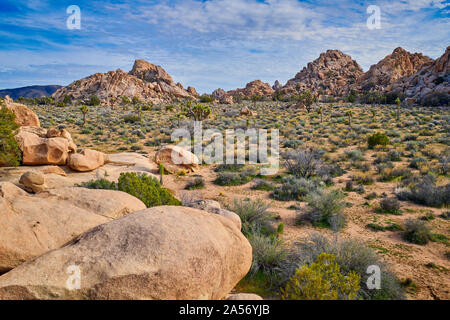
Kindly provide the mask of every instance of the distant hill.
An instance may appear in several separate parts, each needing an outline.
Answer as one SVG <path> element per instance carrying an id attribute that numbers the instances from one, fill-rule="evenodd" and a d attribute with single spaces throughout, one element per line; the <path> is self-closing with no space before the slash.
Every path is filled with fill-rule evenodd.
<path id="1" fill-rule="evenodd" d="M 50 85 L 40 86 L 36 85 L 34 86 L 30 86 L 12 89 L 8 89 L 0 90 L 0 96 L 3 97 L 9 95 L 12 99 L 16 99 L 19 97 L 31 98 L 46 97 L 50 96 L 57 90 L 62 87 L 58 85 Z"/>

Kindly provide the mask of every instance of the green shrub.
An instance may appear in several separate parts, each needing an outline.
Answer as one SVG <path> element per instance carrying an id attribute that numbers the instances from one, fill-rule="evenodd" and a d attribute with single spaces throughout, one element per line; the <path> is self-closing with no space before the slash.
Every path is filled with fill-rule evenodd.
<path id="1" fill-rule="evenodd" d="M 428 227 L 424 221 L 411 219 L 407 219 L 405 222 L 405 229 L 404 238 L 409 242 L 421 245 L 424 245 L 428 243 L 431 237 L 430 231 Z"/>
<path id="2" fill-rule="evenodd" d="M 21 152 L 19 148 L 18 144 L 14 138 L 15 133 L 19 126 L 15 122 L 15 115 L 5 107 L 0 106 L 0 166 L 9 166 L 16 167 L 20 164 L 21 158 Z"/>
<path id="3" fill-rule="evenodd" d="M 272 230 L 271 229 L 270 222 L 274 220 L 275 218 L 274 214 L 268 211 L 270 205 L 259 199 L 257 200 L 234 200 L 233 205 L 228 209 L 234 212 L 241 218 L 242 224 L 242 233 L 247 236 L 251 234 L 261 233 L 270 234 Z"/>
<path id="4" fill-rule="evenodd" d="M 323 253 L 318 256 L 316 261 L 308 266 L 303 266 L 296 270 L 295 274 L 290 279 L 282 291 L 282 299 L 287 300 L 353 300 L 357 298 L 357 293 L 360 288 L 360 282 L 361 276 L 352 270 L 347 276 L 342 273 L 339 264 L 335 262 L 335 256 L 327 253 Z"/>
<path id="5" fill-rule="evenodd" d="M 283 275 L 281 285 L 294 274 L 299 267 L 313 263 L 323 252 L 332 254 L 336 257 L 336 261 L 339 265 L 343 274 L 348 275 L 352 270 L 361 276 L 360 285 L 360 289 L 358 292 L 358 299 L 379 300 L 399 300 L 405 298 L 403 289 L 400 284 L 400 282 L 373 250 L 360 241 L 351 239 L 336 239 L 331 241 L 322 235 L 317 233 L 311 235 L 304 241 L 296 242 L 282 272 Z M 368 289 L 366 282 L 370 276 L 367 272 L 368 267 L 374 265 L 379 266 L 381 273 L 381 289 Z"/>
<path id="6" fill-rule="evenodd" d="M 281 186 L 276 187 L 273 192 L 271 196 L 276 200 L 282 201 L 299 200 L 304 197 L 308 194 L 317 190 L 318 189 L 318 185 L 317 181 L 309 180 L 302 178 L 287 177 L 289 178 L 283 178 Z"/>
<path id="7" fill-rule="evenodd" d="M 345 197 L 340 191 L 330 191 L 320 190 L 310 194 L 305 199 L 308 204 L 308 212 L 300 214 L 299 220 L 301 221 L 305 220 L 310 221 L 313 225 L 318 226 L 332 228 L 335 230 L 341 229 L 345 224 L 345 217 L 342 212 L 345 206 L 345 205 L 341 200 Z"/>
<path id="8" fill-rule="evenodd" d="M 83 183 L 81 186 L 92 189 L 105 189 L 122 191 L 134 196 L 142 201 L 148 208 L 156 206 L 169 205 L 179 206 L 182 203 L 174 197 L 167 189 L 163 188 L 159 182 L 156 179 L 145 174 L 139 174 L 132 172 L 127 173 L 121 173 L 117 184 L 113 182 L 110 182 L 104 179 Z"/>
<path id="9" fill-rule="evenodd" d="M 400 203 L 397 198 L 385 198 L 380 201 L 380 213 L 387 213 L 394 214 L 398 215 L 401 214 L 400 207 Z"/>
<path id="10" fill-rule="evenodd" d="M 384 146 L 388 145 L 390 143 L 389 139 L 387 135 L 382 133 L 374 133 L 373 135 L 369 136 L 368 140 L 368 144 L 369 148 L 373 149 L 374 147 L 379 145 Z"/>
<path id="11" fill-rule="evenodd" d="M 98 96 L 94 95 L 92 95 L 89 100 L 89 105 L 92 106 L 96 106 L 100 105 L 101 102 Z"/>
<path id="12" fill-rule="evenodd" d="M 248 238 L 253 250 L 252 254 L 253 256 L 250 274 L 254 275 L 261 271 L 272 278 L 276 278 L 279 271 L 286 259 L 288 254 L 286 249 L 280 240 L 274 237 L 269 237 L 256 233 L 250 234 Z"/>
<path id="13" fill-rule="evenodd" d="M 248 169 L 248 170 L 240 172 L 220 172 L 217 174 L 217 178 L 215 179 L 214 183 L 221 186 L 233 186 L 242 185 L 247 183 L 254 179 L 256 177 L 256 173 L 257 172 L 252 169 Z"/>
<path id="14" fill-rule="evenodd" d="M 396 189 L 396 193 L 397 197 L 401 200 L 407 200 L 419 204 L 434 207 L 441 207 L 448 206 L 450 202 L 450 184 L 445 185 L 441 186 L 436 186 L 436 178 L 432 175 L 427 175 L 419 182 L 411 185 L 407 188 Z"/>
<path id="15" fill-rule="evenodd" d="M 202 177 L 195 177 L 194 179 L 188 182 L 185 188 L 186 190 L 190 190 L 201 189 L 205 187 L 205 183 Z"/>

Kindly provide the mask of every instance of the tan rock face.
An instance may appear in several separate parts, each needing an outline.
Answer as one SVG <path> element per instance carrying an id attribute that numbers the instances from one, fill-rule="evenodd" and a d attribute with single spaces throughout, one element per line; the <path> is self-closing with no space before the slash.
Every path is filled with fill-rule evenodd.
<path id="1" fill-rule="evenodd" d="M 330 95 L 337 96 L 341 94 L 341 89 L 348 85 L 352 85 L 363 73 L 362 68 L 349 56 L 338 50 L 330 50 L 321 54 L 318 59 L 310 63 L 292 79 L 288 81 L 286 85 L 281 90 L 281 94 L 297 94 L 309 89 L 314 95 Z"/>
<path id="2" fill-rule="evenodd" d="M 246 238 L 242 234 L 228 219 L 196 209 L 181 207 L 157 207 L 134 213 L 120 219 L 95 227 L 64 247 L 47 253 L 14 269 L 0 277 L 0 299 L 22 298 L 55 299 L 150 299 L 159 300 L 190 299 L 194 300 L 209 299 L 223 299 L 250 269 L 252 258 L 252 249 Z M 81 272 L 81 290 L 67 290 L 67 268 L 75 264 Z"/>
<path id="3" fill-rule="evenodd" d="M 75 154 L 70 154 L 68 161 L 68 165 L 71 169 L 79 172 L 83 172 L 92 171 L 104 165 L 105 163 L 105 155 L 102 153 L 94 150 L 86 149 L 82 149 L 81 153 Z"/>
<path id="4" fill-rule="evenodd" d="M 449 96 L 450 92 L 450 86 L 449 82 L 450 76 L 450 66 L 449 62 L 450 58 L 450 47 L 447 47 L 446 51 L 440 58 L 433 62 L 425 64 L 416 74 L 401 78 L 389 86 L 388 86 L 386 90 L 391 92 L 404 93 L 408 97 L 419 103 L 423 103 L 426 98 L 438 93 Z"/>
<path id="5" fill-rule="evenodd" d="M 31 192 L 36 193 L 43 191 L 47 189 L 47 185 L 45 183 L 45 178 L 44 174 L 38 171 L 29 171 L 25 173 L 20 177 L 19 183 L 23 185 L 27 191 Z"/>
<path id="6" fill-rule="evenodd" d="M 176 174 L 182 171 L 190 172 L 194 172 L 198 170 L 199 160 L 196 155 L 178 146 L 169 145 L 165 146 L 158 151 L 155 156 L 155 161 L 158 165 L 163 164 L 166 171 L 173 174 Z"/>
<path id="7" fill-rule="evenodd" d="M 40 122 L 38 116 L 30 109 L 26 106 L 22 104 L 14 103 L 12 99 L 8 95 L 5 98 L 5 104 L 8 109 L 15 114 L 15 122 L 20 126 L 27 126 L 40 127 Z"/>
<path id="8" fill-rule="evenodd" d="M 0 183 L 0 236 L 0 273 L 7 271 L 16 267 L 26 261 L 42 254 L 50 250 L 58 248 L 82 233 L 98 225 L 112 220 L 132 212 L 147 208 L 141 201 L 123 192 L 107 190 L 91 190 L 83 188 L 65 188 L 45 191 L 35 195 L 28 194 L 23 190 L 8 182 Z"/>
<path id="9" fill-rule="evenodd" d="M 396 48 L 393 53 L 387 56 L 377 64 L 372 66 L 369 71 L 365 73 L 359 78 L 354 86 L 352 86 L 352 89 L 358 91 L 383 91 L 392 83 L 403 77 L 409 76 L 416 73 L 424 66 L 432 63 L 434 60 L 417 52 L 413 54 L 401 48 Z"/>
<path id="10" fill-rule="evenodd" d="M 197 200 L 199 201 L 195 201 L 188 206 L 194 208 L 195 208 L 206 211 L 207 212 L 217 214 L 231 220 L 236 226 L 240 231 L 242 227 L 242 223 L 240 217 L 235 213 L 225 209 L 222 209 L 220 203 L 216 201 L 212 200 Z"/>
<path id="11" fill-rule="evenodd" d="M 195 98 L 191 93 L 178 86 L 173 82 L 172 78 L 162 67 L 154 65 L 144 60 L 136 60 L 132 70 L 128 74 L 119 69 L 105 73 L 98 73 L 77 81 L 56 91 L 53 96 L 56 101 L 62 101 L 66 95 L 71 96 L 75 100 L 88 101 L 92 95 L 98 96 L 103 104 L 115 104 L 120 103 L 123 95 L 131 100 L 134 96 L 138 98 L 142 101 L 150 101 L 156 103 L 169 102 L 177 98 Z"/>
<path id="12" fill-rule="evenodd" d="M 239 96 L 242 97 L 250 98 L 254 96 L 264 97 L 265 96 L 269 96 L 273 95 L 274 91 L 274 90 L 270 85 L 259 80 L 255 80 L 247 84 L 245 88 L 228 91 L 227 94 L 228 95 L 235 97 Z"/>
<path id="13" fill-rule="evenodd" d="M 67 161 L 69 153 L 76 151 L 76 147 L 72 141 L 63 137 L 47 138 L 47 132 L 45 129 L 30 127 L 21 127 L 15 138 L 19 145 L 19 147 L 23 154 L 22 161 L 24 165 L 65 165 Z"/>

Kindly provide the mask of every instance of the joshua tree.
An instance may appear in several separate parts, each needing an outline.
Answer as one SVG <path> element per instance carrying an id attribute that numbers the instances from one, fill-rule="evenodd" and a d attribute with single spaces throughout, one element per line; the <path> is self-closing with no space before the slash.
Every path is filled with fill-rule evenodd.
<path id="1" fill-rule="evenodd" d="M 373 108 L 371 111 L 372 117 L 372 122 L 375 122 L 376 112 Z"/>
<path id="2" fill-rule="evenodd" d="M 320 121 L 322 124 L 323 120 L 323 108 L 321 105 L 318 110 L 318 114 L 320 115 Z"/>
<path id="3" fill-rule="evenodd" d="M 314 103 L 315 99 L 313 95 L 309 90 L 305 90 L 299 97 L 299 102 L 303 103 L 304 104 L 306 108 L 308 113 L 312 110 L 312 104 Z"/>
<path id="4" fill-rule="evenodd" d="M 397 121 L 401 120 L 400 119 L 401 102 L 401 101 L 399 97 L 397 97 L 397 99 L 395 101 L 397 105 Z"/>
<path id="5" fill-rule="evenodd" d="M 131 100 L 127 97 L 126 96 L 122 96 L 121 99 L 121 103 L 123 107 L 124 110 L 127 110 L 128 109 L 128 105 L 131 104 Z"/>
<path id="6" fill-rule="evenodd" d="M 202 121 L 206 119 L 211 114 L 211 110 L 209 106 L 205 106 L 201 104 L 197 104 L 193 107 L 192 101 L 187 101 L 183 111 L 184 111 L 184 115 L 192 119 L 197 122 L 198 121 Z"/>
<path id="7" fill-rule="evenodd" d="M 353 112 L 351 111 L 347 111 L 346 114 L 348 118 L 348 124 L 351 129 L 352 124 L 351 119 L 352 121 Z"/>
<path id="8" fill-rule="evenodd" d="M 253 95 L 251 98 L 252 102 L 254 103 L 254 107 L 256 108 L 256 104 L 259 99 L 260 101 L 260 97 L 257 95 Z"/>
<path id="9" fill-rule="evenodd" d="M 80 110 L 83 115 L 83 126 L 87 125 L 86 124 L 86 116 L 89 111 L 89 109 L 86 105 L 82 105 L 80 108 Z"/>

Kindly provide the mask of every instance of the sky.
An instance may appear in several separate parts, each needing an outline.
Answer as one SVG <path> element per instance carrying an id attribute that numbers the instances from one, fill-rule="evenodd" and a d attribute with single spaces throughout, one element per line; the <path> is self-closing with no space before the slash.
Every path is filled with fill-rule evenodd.
<path id="1" fill-rule="evenodd" d="M 258 79 L 273 84 L 276 79 L 284 84 L 311 61 L 328 49 L 339 49 L 357 61 L 365 71 L 400 46 L 411 52 L 420 52 L 434 59 L 442 55 L 450 42 L 450 0 L 373 0 L 369 1 L 327 0 L 158 0 L 143 1 L 25 0 L 0 0 L 0 89 L 36 85 L 56 84 L 65 85 L 94 73 L 120 69 L 130 71 L 135 59 L 143 59 L 163 67 L 177 82 L 194 87 L 201 93 L 210 93 L 219 87 L 227 90 L 244 87 L 246 83 Z M 80 8 L 80 29 L 70 29 L 67 25 L 68 17 L 67 8 L 73 4 Z M 379 29 L 369 28 L 366 21 L 374 14 L 366 11 L 372 4 L 380 9 Z"/>

